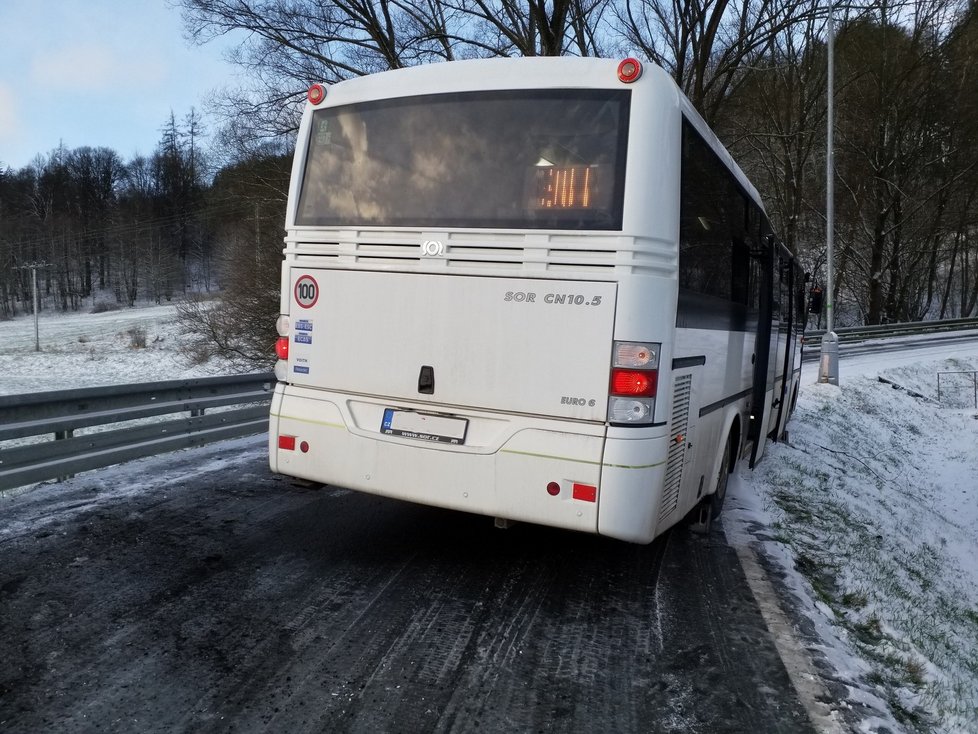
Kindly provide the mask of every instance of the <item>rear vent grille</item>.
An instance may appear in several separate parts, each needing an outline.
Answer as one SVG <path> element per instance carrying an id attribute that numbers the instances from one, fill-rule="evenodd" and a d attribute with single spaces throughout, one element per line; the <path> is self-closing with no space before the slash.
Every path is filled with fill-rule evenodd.
<path id="1" fill-rule="evenodd" d="M 660 522 L 677 509 L 682 478 L 687 440 L 688 417 L 690 407 L 692 374 L 676 376 L 674 381 L 673 402 L 668 459 L 660 517 Z"/>
<path id="2" fill-rule="evenodd" d="M 393 269 L 407 271 L 432 272 L 496 271 L 501 275 L 536 277 L 549 273 L 568 278 L 614 277 L 618 274 L 643 272 L 669 276 L 675 272 L 675 247 L 659 241 L 603 234 L 438 232 L 379 230 L 303 229 L 291 232 L 286 239 L 286 258 L 299 262 L 353 269 Z"/>

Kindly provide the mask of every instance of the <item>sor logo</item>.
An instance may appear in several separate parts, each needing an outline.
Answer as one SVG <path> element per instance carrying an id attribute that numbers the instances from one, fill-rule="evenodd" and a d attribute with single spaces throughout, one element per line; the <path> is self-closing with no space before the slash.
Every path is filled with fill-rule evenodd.
<path id="1" fill-rule="evenodd" d="M 423 257 L 444 257 L 445 253 L 445 249 L 444 245 L 441 241 L 433 240 L 425 240 L 421 245 L 421 253 Z"/>
<path id="2" fill-rule="evenodd" d="M 316 281 L 311 275 L 302 275 L 296 282 L 294 290 L 294 296 L 298 305 L 303 308 L 310 308 L 317 302 L 319 294 L 319 289 Z"/>

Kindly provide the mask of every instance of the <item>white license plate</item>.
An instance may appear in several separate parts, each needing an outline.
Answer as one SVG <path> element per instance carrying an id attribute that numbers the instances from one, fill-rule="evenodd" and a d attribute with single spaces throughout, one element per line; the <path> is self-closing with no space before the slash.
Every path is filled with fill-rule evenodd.
<path id="1" fill-rule="evenodd" d="M 464 444 L 468 423 L 467 419 L 397 410 L 389 408 L 385 410 L 381 428 L 383 434 L 410 438 L 420 440 L 458 445 Z"/>

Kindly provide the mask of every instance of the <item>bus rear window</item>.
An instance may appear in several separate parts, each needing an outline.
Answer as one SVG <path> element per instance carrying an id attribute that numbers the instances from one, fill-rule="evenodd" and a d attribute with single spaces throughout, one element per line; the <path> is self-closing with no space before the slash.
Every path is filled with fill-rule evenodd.
<path id="1" fill-rule="evenodd" d="M 313 113 L 311 136 L 296 217 L 298 226 L 385 226 L 621 230 L 629 101 L 628 90 L 575 90 L 561 89 L 454 93 L 390 99 L 319 109 Z"/>

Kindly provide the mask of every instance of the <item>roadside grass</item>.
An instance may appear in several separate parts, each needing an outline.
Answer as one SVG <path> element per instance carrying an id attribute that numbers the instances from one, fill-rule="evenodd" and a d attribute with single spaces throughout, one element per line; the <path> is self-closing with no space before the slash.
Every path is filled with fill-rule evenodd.
<path id="1" fill-rule="evenodd" d="M 895 719 L 912 732 L 978 731 L 978 593 L 976 589 L 978 546 L 973 529 L 978 517 L 978 476 L 975 449 L 978 423 L 972 415 L 943 410 L 933 401 L 918 398 L 868 377 L 851 379 L 842 389 L 822 384 L 804 389 L 791 428 L 791 444 L 774 445 L 752 478 L 772 519 L 775 538 L 789 547 L 797 570 L 808 580 L 814 597 L 831 611 L 828 616 L 872 670 L 865 679 L 889 705 Z M 924 386 L 928 377 L 905 367 L 895 377 Z M 976 369 L 956 359 L 952 369 Z"/>
<path id="2" fill-rule="evenodd" d="M 0 373 L 4 374 L 0 394 L 29 393 L 50 390 L 209 376 L 236 372 L 228 363 L 216 359 L 206 366 L 190 364 L 181 352 L 187 339 L 178 321 L 176 307 L 152 305 L 133 309 L 103 309 L 96 313 L 42 313 L 39 328 L 41 351 L 35 352 L 33 320 L 29 315 L 0 322 L 0 338 L 6 346 L 0 356 Z"/>

